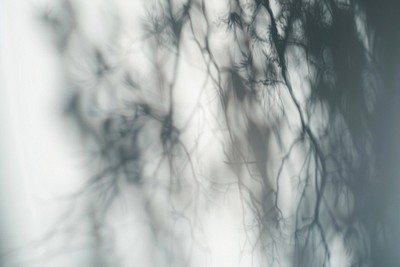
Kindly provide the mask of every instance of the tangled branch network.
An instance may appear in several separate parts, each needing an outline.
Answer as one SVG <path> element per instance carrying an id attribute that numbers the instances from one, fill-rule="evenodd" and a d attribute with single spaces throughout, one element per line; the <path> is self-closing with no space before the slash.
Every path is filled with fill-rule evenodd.
<path id="1" fill-rule="evenodd" d="M 88 152 L 90 179 L 74 198 L 88 203 L 98 247 L 108 266 L 154 266 L 400 266 L 400 259 L 396 249 L 400 240 L 399 221 L 399 141 L 399 56 L 400 34 L 396 27 L 400 22 L 395 10 L 400 7 L 396 1 L 350 0 L 160 0 L 131 3 L 101 1 L 94 5 L 65 0 L 45 11 L 42 16 L 50 30 L 64 71 L 67 100 L 65 107 L 66 118 L 79 130 L 83 145 Z M 128 227 L 114 227 L 115 234 L 104 234 L 121 202 L 130 208 L 132 220 Z M 145 251 L 141 253 L 121 252 L 117 237 L 129 232 L 131 228 L 132 242 L 128 242 L 129 251 Z M 236 253 L 225 253 L 221 246 Z M 223 230 L 231 224 L 232 231 Z M 224 241 L 216 241 L 221 234 Z"/>

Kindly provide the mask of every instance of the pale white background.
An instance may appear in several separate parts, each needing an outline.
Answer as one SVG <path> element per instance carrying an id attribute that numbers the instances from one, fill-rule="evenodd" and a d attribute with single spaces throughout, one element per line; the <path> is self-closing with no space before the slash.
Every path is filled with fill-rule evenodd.
<path id="1" fill-rule="evenodd" d="M 60 195 L 67 194 L 77 188 L 85 176 L 81 162 L 82 149 L 69 127 L 62 118 L 60 108 L 63 102 L 61 66 L 51 41 L 40 23 L 35 10 L 43 6 L 43 1 L 13 0 L 0 0 L 0 180 L 0 250 L 6 255 L 5 259 L 10 262 L 31 257 L 30 252 L 24 253 L 23 247 L 33 241 L 41 238 L 49 229 L 63 208 L 62 203 L 51 200 Z M 238 210 L 239 202 L 237 192 L 232 192 L 217 206 L 212 208 L 206 215 L 205 234 L 210 246 L 212 260 L 208 261 L 208 265 L 221 267 L 242 266 L 251 266 L 251 257 L 241 257 L 241 245 L 244 238 L 241 214 Z M 76 258 L 84 258 L 85 255 L 74 255 L 47 262 L 45 266 L 73 266 L 77 263 Z M 343 259 L 334 255 L 340 255 L 342 248 L 339 241 L 334 244 L 333 266 L 344 266 Z M 25 266 L 44 266 L 43 262 L 27 262 Z M 82 1 L 82 5 L 93 3 L 92 1 Z M 257 261 L 253 261 L 253 266 L 257 266 Z M 184 97 L 191 97 L 187 93 Z"/>
<path id="2" fill-rule="evenodd" d="M 78 143 L 73 137 L 73 133 L 62 119 L 60 108 L 63 102 L 62 77 L 59 62 L 51 40 L 39 20 L 38 11 L 43 5 L 44 1 L 10 0 L 0 0 L 0 174 L 0 249 L 7 263 L 24 261 L 23 266 L 75 266 L 73 256 L 62 259 L 40 262 L 30 261 L 37 258 L 36 252 L 32 254 L 29 245 L 46 234 L 64 206 L 52 199 L 73 191 L 84 176 L 79 160 L 81 151 Z M 239 225 L 241 220 L 235 217 L 234 207 L 228 207 L 222 202 L 219 206 L 211 210 L 205 226 L 213 260 L 208 262 L 213 266 L 235 266 L 239 260 Z"/>

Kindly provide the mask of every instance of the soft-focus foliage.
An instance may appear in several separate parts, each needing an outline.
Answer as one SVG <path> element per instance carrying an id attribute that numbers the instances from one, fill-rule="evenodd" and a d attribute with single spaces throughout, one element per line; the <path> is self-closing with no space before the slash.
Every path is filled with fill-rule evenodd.
<path id="1" fill-rule="evenodd" d="M 279 266 L 338 266 L 338 259 L 347 266 L 399 266 L 400 260 L 397 248 L 400 240 L 399 179 L 398 163 L 400 159 L 399 88 L 400 31 L 399 5 L 396 1 L 356 0 L 242 0 L 213 1 L 209 0 L 159 0 L 146 2 L 136 6 L 127 4 L 120 8 L 111 1 L 102 1 L 95 20 L 87 10 L 95 7 L 72 1 L 62 1 L 59 6 L 46 10 L 42 18 L 54 31 L 54 39 L 65 70 L 65 86 L 69 99 L 64 111 L 80 131 L 85 150 L 90 151 L 92 178 L 76 197 L 84 196 L 90 200 L 95 232 L 105 226 L 116 203 L 125 194 L 136 194 L 133 199 L 145 232 L 144 244 L 136 244 L 132 251 L 140 247 L 152 256 L 146 257 L 134 256 L 136 266 L 206 266 L 211 263 L 209 246 L 204 237 L 205 217 L 209 208 L 222 202 L 225 195 L 236 191 L 238 215 L 246 239 L 241 245 L 242 256 L 254 259 L 254 265 Z M 123 256 L 114 260 L 109 266 L 120 266 Z"/>

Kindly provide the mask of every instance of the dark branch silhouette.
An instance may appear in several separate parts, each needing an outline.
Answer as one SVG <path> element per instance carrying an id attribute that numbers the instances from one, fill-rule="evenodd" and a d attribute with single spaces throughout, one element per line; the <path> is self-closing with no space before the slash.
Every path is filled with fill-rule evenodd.
<path id="1" fill-rule="evenodd" d="M 243 251 L 268 260 L 269 266 L 333 266 L 333 256 L 345 258 L 348 266 L 399 266 L 400 214 L 398 193 L 400 184 L 398 162 L 400 158 L 399 90 L 400 4 L 393 0 L 281 0 L 228 1 L 221 15 L 218 4 L 203 0 L 160 0 L 146 6 L 139 39 L 131 38 L 127 47 L 120 44 L 127 40 L 117 18 L 108 23 L 112 29 L 104 31 L 106 41 L 94 42 L 87 37 L 79 17 L 79 7 L 68 1 L 62 1 L 58 11 L 45 12 L 43 18 L 53 30 L 58 51 L 65 68 L 66 88 L 70 96 L 64 112 L 79 130 L 85 147 L 93 151 L 92 175 L 85 187 L 71 198 L 90 194 L 95 232 L 101 228 L 113 204 L 125 188 L 133 186 L 141 195 L 145 219 L 151 230 L 155 250 L 164 255 L 161 260 L 168 266 L 190 266 L 193 248 L 186 249 L 188 242 L 208 258 L 209 247 L 198 237 L 203 230 L 202 209 L 217 204 L 220 197 L 234 188 L 239 192 L 243 224 L 247 237 Z M 213 149 L 201 143 L 205 135 L 220 143 L 223 159 L 217 165 L 230 179 L 217 179 L 204 170 L 200 159 L 210 157 Z M 347 255 L 339 255 L 333 251 L 333 244 L 339 239 Z M 187 96 L 197 99 L 189 111 L 183 112 Z M 191 84 L 189 66 L 198 73 Z M 211 119 L 214 126 L 208 133 L 205 126 Z M 175 227 L 180 227 L 187 235 L 183 238 Z M 164 266 L 158 262 L 153 262 L 154 266 Z"/>

